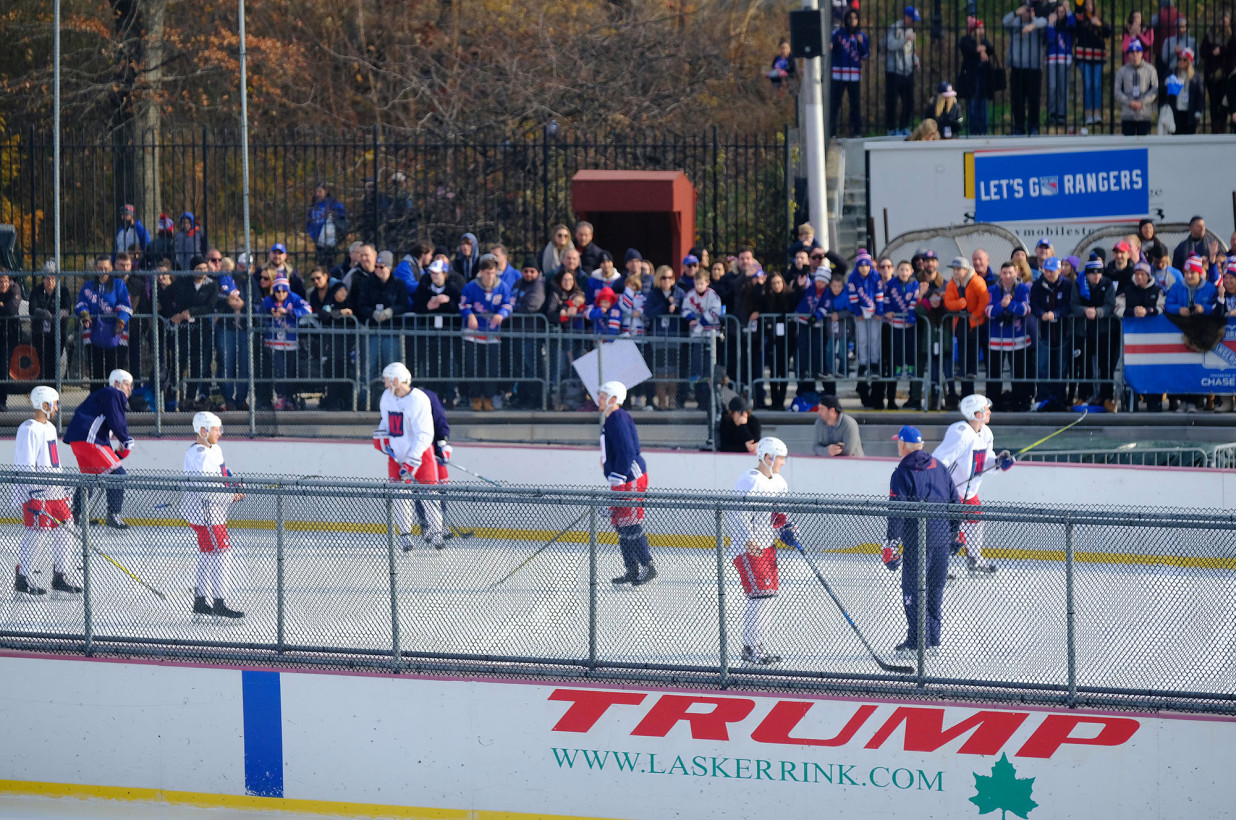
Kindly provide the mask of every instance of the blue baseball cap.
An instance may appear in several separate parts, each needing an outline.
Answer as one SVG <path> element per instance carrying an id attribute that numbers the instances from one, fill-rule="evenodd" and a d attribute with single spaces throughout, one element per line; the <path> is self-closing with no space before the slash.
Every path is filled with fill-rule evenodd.
<path id="1" fill-rule="evenodd" d="M 700 263 L 699 258 L 692 254 L 688 254 L 682 261 L 683 266 L 694 265 L 699 265 Z"/>
<path id="2" fill-rule="evenodd" d="M 270 253 L 287 253 L 286 246 L 282 243 L 276 243 L 270 247 Z"/>
<path id="3" fill-rule="evenodd" d="M 920 444 L 924 441 L 921 432 L 915 427 L 911 425 L 904 425 L 892 439 L 912 444 Z"/>
<path id="4" fill-rule="evenodd" d="M 1131 52 L 1142 52 L 1143 48 L 1142 44 L 1136 39 L 1133 39 L 1130 43 L 1126 50 L 1126 53 Z"/>
<path id="5" fill-rule="evenodd" d="M 910 18 L 914 21 L 917 22 L 921 20 L 920 12 L 912 5 L 905 6 L 904 15 Z"/>
<path id="6" fill-rule="evenodd" d="M 1060 260 L 1055 257 L 1050 257 L 1045 260 L 1044 261 L 1042 266 L 1045 271 L 1058 271 L 1060 267 Z"/>

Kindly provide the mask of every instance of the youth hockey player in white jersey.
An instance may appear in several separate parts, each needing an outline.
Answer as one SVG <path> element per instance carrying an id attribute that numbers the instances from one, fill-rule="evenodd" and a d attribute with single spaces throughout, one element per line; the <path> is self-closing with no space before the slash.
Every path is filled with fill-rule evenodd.
<path id="1" fill-rule="evenodd" d="M 67 487 L 40 484 L 37 476 L 31 476 L 29 484 L 14 484 L 15 503 L 21 510 L 25 531 L 19 544 L 14 589 L 19 595 L 39 596 L 47 593 L 32 578 L 42 532 L 50 532 L 53 555 L 52 591 L 72 594 L 81 593 L 83 589 L 67 580 L 68 536 L 64 526 L 72 522 Z M 57 391 L 48 386 L 38 386 L 30 393 L 30 401 L 35 411 L 32 419 L 24 421 L 18 428 L 15 445 L 15 467 L 19 471 L 62 473 L 58 451 L 57 430 L 53 420 L 59 409 Z"/>
<path id="2" fill-rule="evenodd" d="M 987 425 L 991 417 L 991 403 L 984 395 L 972 394 L 960 401 L 960 410 L 964 420 L 953 424 L 948 429 L 943 440 L 931 455 L 947 468 L 963 504 L 980 505 L 979 492 L 984 472 L 996 465 L 1005 472 L 1013 466 L 1015 459 L 1006 449 L 997 455 L 993 450 L 994 436 Z M 963 521 L 959 541 L 966 547 L 968 567 L 972 575 L 990 574 L 996 571 L 996 566 L 982 557 L 984 523 L 980 521 Z"/>
<path id="3" fill-rule="evenodd" d="M 438 485 L 438 466 L 434 448 L 434 424 L 431 404 L 424 392 L 411 386 L 411 373 L 402 362 L 386 365 L 382 373 L 386 389 L 381 398 L 379 427 L 373 434 L 374 447 L 388 456 L 388 476 L 391 481 L 429 485 Z M 444 532 L 442 507 L 440 501 L 419 501 L 425 524 L 421 535 L 435 551 L 443 548 Z M 411 537 L 416 508 L 412 500 L 400 499 L 395 502 L 395 521 L 403 541 L 402 550 L 410 553 L 413 548 Z"/>
<path id="4" fill-rule="evenodd" d="M 775 544 L 778 539 L 792 547 L 798 547 L 796 531 L 784 514 L 766 509 L 728 511 L 727 520 L 734 565 L 738 571 L 747 601 L 744 618 L 742 661 L 765 665 L 781 662 L 782 656 L 768 652 L 765 643 L 766 626 L 770 616 L 773 599 L 779 592 L 779 579 Z M 782 440 L 766 436 L 757 443 L 757 465 L 743 474 L 734 486 L 734 492 L 745 498 L 780 497 L 788 492 L 788 486 L 780 472 L 786 461 L 788 449 Z"/>
<path id="5" fill-rule="evenodd" d="M 229 590 L 229 570 L 231 547 L 226 524 L 230 505 L 245 498 L 231 485 L 223 483 L 218 490 L 205 488 L 185 492 L 181 502 L 181 513 L 195 534 L 199 550 L 193 611 L 194 615 L 212 615 L 229 618 L 242 618 L 244 613 L 227 607 L 225 600 Z M 218 443 L 222 433 L 220 418 L 211 412 L 197 412 L 192 421 L 196 436 L 195 443 L 187 450 L 183 462 L 183 470 L 187 475 L 231 476 Z M 213 596 L 213 606 L 207 602 L 207 592 Z"/>

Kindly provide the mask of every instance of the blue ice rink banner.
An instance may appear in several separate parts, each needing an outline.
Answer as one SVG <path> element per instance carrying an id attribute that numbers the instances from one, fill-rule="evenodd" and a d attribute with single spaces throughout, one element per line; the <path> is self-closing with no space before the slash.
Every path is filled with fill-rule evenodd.
<path id="1" fill-rule="evenodd" d="M 1164 316 L 1145 318 L 1127 318 L 1123 320 L 1124 356 L 1124 379 L 1136 393 L 1209 393 L 1236 394 L 1236 324 L 1229 319 L 1223 341 L 1210 351 L 1198 352 L 1189 348 L 1180 329 Z"/>
<path id="2" fill-rule="evenodd" d="M 1149 209 L 1148 151 L 1145 147 L 1118 150 L 1027 153 L 976 153 L 974 157 L 975 218 L 979 222 L 1110 218 L 1146 216 Z"/>

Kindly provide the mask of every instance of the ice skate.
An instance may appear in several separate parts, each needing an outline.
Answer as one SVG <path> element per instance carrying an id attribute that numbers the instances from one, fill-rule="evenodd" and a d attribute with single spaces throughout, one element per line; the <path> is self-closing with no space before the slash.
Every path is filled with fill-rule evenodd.
<path id="1" fill-rule="evenodd" d="M 209 616 L 213 615 L 213 609 L 204 596 L 200 595 L 195 595 L 192 611 L 195 620 L 200 620 L 199 616 Z"/>
<path id="2" fill-rule="evenodd" d="M 444 548 L 444 537 L 442 533 L 435 533 L 425 537 L 425 543 L 434 550 L 429 554 L 439 554 Z"/>
<path id="3" fill-rule="evenodd" d="M 972 557 L 967 556 L 967 560 L 968 570 L 971 577 L 988 577 L 997 571 L 996 565 L 989 561 L 979 561 Z"/>
<path id="4" fill-rule="evenodd" d="M 212 614 L 219 617 L 235 619 L 243 618 L 245 614 L 244 612 L 231 609 L 225 604 L 224 600 L 220 598 L 215 598 L 212 610 Z"/>
<path id="5" fill-rule="evenodd" d="M 762 665 L 769 665 L 778 663 L 782 660 L 781 656 L 767 652 L 761 644 L 754 646 L 744 646 L 741 653 L 741 661 L 748 663 Z"/>
<path id="6" fill-rule="evenodd" d="M 652 583 L 658 577 L 658 573 L 654 565 L 650 563 L 644 566 L 639 569 L 637 577 L 631 582 L 633 587 L 643 586 Z"/>
<path id="7" fill-rule="evenodd" d="M 41 596 L 46 594 L 46 589 L 37 586 L 24 575 L 19 570 L 15 574 L 14 591 L 19 594 L 16 597 L 17 600 L 29 600 L 25 596 Z"/>
<path id="8" fill-rule="evenodd" d="M 129 525 L 115 513 L 109 513 L 104 522 L 107 527 L 119 530 L 125 530 L 129 528 Z"/>
<path id="9" fill-rule="evenodd" d="M 621 576 L 613 578 L 611 582 L 615 585 L 632 584 L 638 579 L 639 574 L 639 570 L 637 566 L 633 566 L 628 568 L 625 574 Z"/>
<path id="10" fill-rule="evenodd" d="M 917 657 L 918 650 L 916 644 L 907 640 L 898 645 L 894 649 L 894 655 L 904 658 L 912 658 Z M 930 657 L 934 657 L 938 655 L 938 646 L 928 646 L 925 651 L 925 656 Z"/>
<path id="11" fill-rule="evenodd" d="M 81 587 L 68 582 L 64 574 L 60 572 L 53 572 L 51 589 L 55 592 L 74 594 L 79 594 L 83 591 Z"/>

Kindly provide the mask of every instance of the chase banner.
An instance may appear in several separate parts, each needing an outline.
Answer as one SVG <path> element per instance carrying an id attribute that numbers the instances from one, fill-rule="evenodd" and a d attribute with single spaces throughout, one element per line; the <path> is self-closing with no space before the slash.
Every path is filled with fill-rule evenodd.
<path id="1" fill-rule="evenodd" d="M 1229 320 L 1222 340 L 1211 350 L 1202 353 L 1187 345 L 1182 331 L 1167 318 L 1160 316 L 1145 318 L 1127 318 L 1123 320 L 1124 354 L 1124 379 L 1136 393 L 1236 393 L 1236 324 Z"/>
<path id="2" fill-rule="evenodd" d="M 976 153 L 974 157 L 975 220 L 979 222 L 1080 219 L 1103 219 L 1146 216 L 1149 210 L 1148 150 L 1144 148 L 1093 151 L 1025 153 Z"/>

